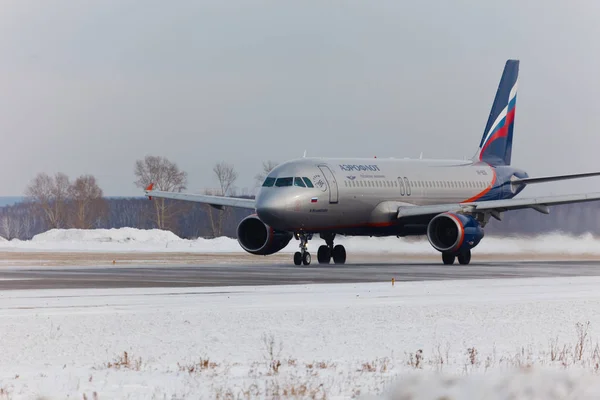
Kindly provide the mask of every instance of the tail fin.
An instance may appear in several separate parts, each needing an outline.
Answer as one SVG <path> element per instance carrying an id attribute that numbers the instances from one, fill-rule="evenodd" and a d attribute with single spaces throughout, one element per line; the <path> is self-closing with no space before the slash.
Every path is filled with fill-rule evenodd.
<path id="1" fill-rule="evenodd" d="M 487 162 L 492 165 L 510 165 L 511 161 L 512 144 L 517 92 L 517 82 L 519 66 L 519 60 L 508 60 L 505 65 L 504 71 L 498 87 L 494 101 L 478 151 L 475 160 Z"/>

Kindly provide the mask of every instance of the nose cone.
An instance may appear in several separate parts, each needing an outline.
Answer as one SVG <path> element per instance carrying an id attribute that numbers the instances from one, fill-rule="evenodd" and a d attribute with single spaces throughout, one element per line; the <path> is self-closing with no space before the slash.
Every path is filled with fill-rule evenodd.
<path id="1" fill-rule="evenodd" d="M 274 228 L 279 228 L 284 225 L 283 219 L 286 209 L 286 202 L 284 196 L 279 196 L 274 193 L 261 193 L 257 199 L 256 208 L 258 217 L 265 223 Z"/>

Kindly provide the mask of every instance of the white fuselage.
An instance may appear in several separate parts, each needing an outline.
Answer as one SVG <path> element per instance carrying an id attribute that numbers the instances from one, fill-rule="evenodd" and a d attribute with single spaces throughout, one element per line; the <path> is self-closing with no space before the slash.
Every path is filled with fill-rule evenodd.
<path id="1" fill-rule="evenodd" d="M 275 229 L 291 231 L 322 232 L 362 235 L 407 234 L 397 222 L 396 215 L 400 207 L 481 201 L 514 197 L 522 188 L 511 185 L 511 177 L 526 177 L 525 173 L 510 167 L 493 167 L 486 163 L 461 160 L 361 159 L 334 159 L 305 158 L 281 164 L 270 173 L 257 198 L 257 211 L 260 218 Z M 290 185 L 290 178 L 308 178 L 313 187 L 301 187 L 295 179 Z M 428 221 L 411 221 L 421 225 Z"/>

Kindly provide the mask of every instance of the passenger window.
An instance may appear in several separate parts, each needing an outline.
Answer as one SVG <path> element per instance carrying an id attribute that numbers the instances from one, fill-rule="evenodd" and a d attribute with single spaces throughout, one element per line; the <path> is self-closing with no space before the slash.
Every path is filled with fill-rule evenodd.
<path id="1" fill-rule="evenodd" d="M 292 186 L 293 182 L 293 177 L 286 177 L 282 178 L 277 178 L 275 185 L 277 187 L 287 187 Z"/>
<path id="2" fill-rule="evenodd" d="M 294 180 L 294 185 L 296 186 L 303 187 L 307 187 L 302 179 L 303 178 L 295 177 Z"/>
<path id="3" fill-rule="evenodd" d="M 308 188 L 312 188 L 314 187 L 312 183 L 309 178 L 305 177 L 302 178 L 304 182 Z"/>
<path id="4" fill-rule="evenodd" d="M 265 187 L 272 187 L 274 184 L 276 180 L 276 178 L 271 177 L 267 177 L 264 182 L 262 186 Z"/>

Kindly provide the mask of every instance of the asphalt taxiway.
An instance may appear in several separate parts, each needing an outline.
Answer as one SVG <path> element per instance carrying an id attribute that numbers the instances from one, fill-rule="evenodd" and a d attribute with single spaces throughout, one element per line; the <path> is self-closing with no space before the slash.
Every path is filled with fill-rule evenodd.
<path id="1" fill-rule="evenodd" d="M 30 289 L 97 288 L 188 287 L 276 285 L 297 284 L 376 282 L 391 281 L 392 277 L 396 282 L 459 279 L 578 276 L 600 276 L 600 261 L 564 261 L 498 261 L 477 263 L 466 266 L 460 265 L 445 266 L 438 262 L 434 263 L 419 262 L 399 264 L 387 263 L 367 263 L 321 266 L 317 264 L 309 266 L 297 267 L 287 264 L 215 264 L 143 266 L 130 265 L 123 267 L 116 266 L 96 267 L 92 266 L 46 267 L 25 267 L 0 269 L 0 290 Z"/>

